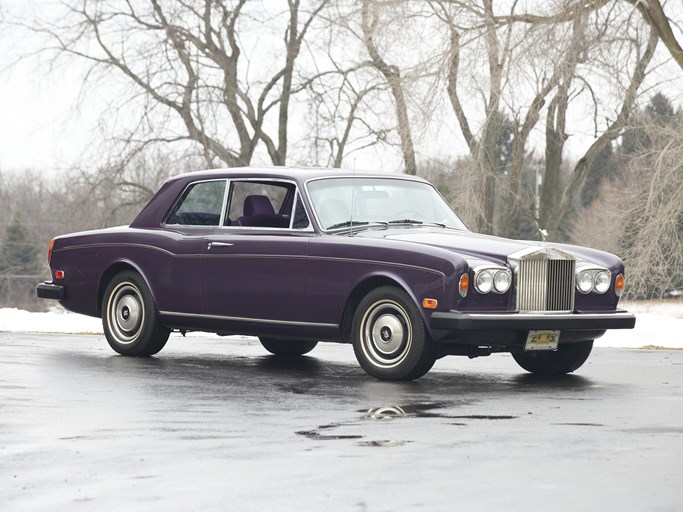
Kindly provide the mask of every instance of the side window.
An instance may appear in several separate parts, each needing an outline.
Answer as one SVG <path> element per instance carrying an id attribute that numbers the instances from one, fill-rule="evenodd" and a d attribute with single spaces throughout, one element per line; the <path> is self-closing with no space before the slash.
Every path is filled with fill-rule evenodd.
<path id="1" fill-rule="evenodd" d="M 173 209 L 167 219 L 166 224 L 173 225 L 191 225 L 214 226 L 220 225 L 220 220 L 223 204 L 226 182 L 224 180 L 195 183 L 186 189 L 182 196 Z"/>
<path id="2" fill-rule="evenodd" d="M 287 194 L 287 184 L 274 182 L 238 181 L 233 181 L 231 191 L 230 206 L 228 214 L 229 219 L 234 220 L 244 217 L 259 214 L 271 214 L 282 213 L 281 208 Z M 261 199 L 253 199 L 257 197 Z"/>
<path id="3" fill-rule="evenodd" d="M 287 182 L 267 181 L 236 181 L 231 181 L 231 187 L 228 214 L 225 225 L 244 227 L 279 228 L 285 229 L 292 227 L 292 216 L 296 202 L 301 210 L 294 211 L 295 217 L 294 222 L 297 223 L 296 215 L 307 217 L 300 202 L 295 201 L 295 195 L 298 199 L 295 184 Z M 309 225 L 306 217 L 303 221 L 299 219 L 298 224 L 302 224 L 298 229 L 304 229 Z"/>

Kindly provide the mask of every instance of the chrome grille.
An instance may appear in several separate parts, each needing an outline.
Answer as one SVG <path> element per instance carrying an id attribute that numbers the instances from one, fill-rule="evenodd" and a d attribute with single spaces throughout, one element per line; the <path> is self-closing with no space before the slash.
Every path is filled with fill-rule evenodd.
<path id="1" fill-rule="evenodd" d="M 524 312 L 565 311 L 570 312 L 574 309 L 575 263 L 574 259 L 530 259 L 519 261 L 517 276 L 517 309 Z"/>

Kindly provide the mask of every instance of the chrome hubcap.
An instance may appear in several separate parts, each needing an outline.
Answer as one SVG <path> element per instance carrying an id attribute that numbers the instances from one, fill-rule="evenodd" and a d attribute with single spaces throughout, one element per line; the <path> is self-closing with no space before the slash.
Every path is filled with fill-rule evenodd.
<path id="1" fill-rule="evenodd" d="M 362 348 L 367 357 L 374 365 L 384 368 L 391 368 L 401 363 L 408 354 L 412 345 L 412 327 L 408 314 L 400 304 L 392 300 L 384 299 L 373 304 L 366 312 L 361 323 Z"/>
<path id="2" fill-rule="evenodd" d="M 116 338 L 117 342 L 124 344 L 130 344 L 136 340 L 140 332 L 144 319 L 144 308 L 139 290 L 131 283 L 124 282 L 118 285 L 111 293 L 107 309 L 108 313 L 108 321 L 112 333 Z"/>
<path id="3" fill-rule="evenodd" d="M 126 295 L 120 299 L 116 305 L 116 320 L 123 331 L 130 332 L 136 330 L 140 323 L 141 317 L 141 306 L 136 296 Z"/>
<path id="4" fill-rule="evenodd" d="M 377 350 L 384 354 L 389 355 L 395 352 L 400 346 L 404 339 L 404 330 L 403 326 L 397 317 L 391 314 L 385 314 L 377 318 L 372 329 L 372 338 Z"/>

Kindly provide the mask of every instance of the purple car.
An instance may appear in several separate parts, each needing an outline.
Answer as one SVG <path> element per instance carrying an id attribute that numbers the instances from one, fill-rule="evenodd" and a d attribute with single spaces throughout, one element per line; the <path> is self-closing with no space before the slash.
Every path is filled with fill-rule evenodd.
<path id="1" fill-rule="evenodd" d="M 51 242 L 48 258 L 53 281 L 37 285 L 38 297 L 58 300 L 69 311 L 102 318 L 106 339 L 117 353 L 129 356 L 150 356 L 162 350 L 171 331 L 197 331 L 258 336 L 265 349 L 278 356 L 300 356 L 312 350 L 319 341 L 351 343 L 360 365 L 374 378 L 390 380 L 412 380 L 426 374 L 437 359 L 446 355 L 481 356 L 508 351 L 522 368 L 536 374 L 564 374 L 578 369 L 589 356 L 594 341 L 608 329 L 634 328 L 635 316 L 617 308 L 624 286 L 624 266 L 618 256 L 577 246 L 504 239 L 471 232 L 434 187 L 421 178 L 384 173 L 350 173 L 337 170 L 243 168 L 189 173 L 168 180 L 129 226 L 59 236 Z"/>

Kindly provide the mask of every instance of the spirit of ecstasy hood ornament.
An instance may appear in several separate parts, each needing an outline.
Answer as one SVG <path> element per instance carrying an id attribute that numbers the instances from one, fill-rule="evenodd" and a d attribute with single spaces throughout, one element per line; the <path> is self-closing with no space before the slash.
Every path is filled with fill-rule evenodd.
<path id="1" fill-rule="evenodd" d="M 540 229 L 539 227 L 539 230 L 538 230 L 541 235 L 542 239 L 542 242 L 545 244 L 549 235 L 549 233 L 544 229 Z"/>

